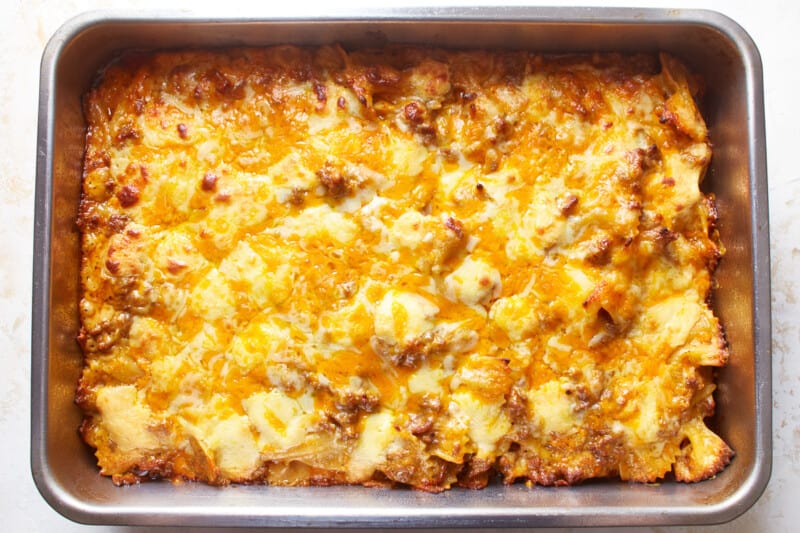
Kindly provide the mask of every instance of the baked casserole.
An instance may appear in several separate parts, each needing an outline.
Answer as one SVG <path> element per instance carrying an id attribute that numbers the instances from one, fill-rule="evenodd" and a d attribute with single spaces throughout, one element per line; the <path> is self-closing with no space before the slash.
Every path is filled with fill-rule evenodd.
<path id="1" fill-rule="evenodd" d="M 676 59 L 666 55 L 543 56 L 526 52 L 461 51 L 408 47 L 347 51 L 337 46 L 313 48 L 282 47 L 126 55 L 106 69 L 84 102 L 88 127 L 79 223 L 82 239 L 80 342 L 86 359 L 76 398 L 85 415 L 80 432 L 95 450 L 101 472 L 121 484 L 161 478 L 226 483 L 406 485 L 429 491 L 485 486 L 493 476 L 545 485 L 564 485 L 602 476 L 647 483 L 668 477 L 695 482 L 715 475 L 734 453 L 704 422 L 713 412 L 714 371 L 729 356 L 720 324 L 709 305 L 714 269 L 722 253 L 715 232 L 715 201 L 698 188 L 712 153 L 707 130 L 693 98 L 696 81 Z"/>

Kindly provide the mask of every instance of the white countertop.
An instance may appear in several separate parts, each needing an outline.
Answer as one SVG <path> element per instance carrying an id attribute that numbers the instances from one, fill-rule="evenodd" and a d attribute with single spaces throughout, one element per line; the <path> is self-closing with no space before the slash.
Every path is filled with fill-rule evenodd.
<path id="1" fill-rule="evenodd" d="M 0 485 L 1 531 L 74 531 L 121 532 L 168 531 L 172 529 L 86 526 L 73 523 L 53 511 L 36 491 L 29 469 L 30 409 L 30 357 L 32 242 L 39 60 L 47 40 L 64 21 L 83 11 L 102 8 L 176 9 L 223 12 L 266 16 L 289 9 L 313 14 L 315 5 L 332 5 L 326 1 L 296 0 L 271 7 L 268 2 L 147 0 L 89 0 L 45 1 L 1 0 L 0 5 L 0 121 L 3 131 L 0 146 L 0 307 L 0 345 L 6 346 L 0 362 L 0 451 L 5 481 Z M 714 9 L 730 16 L 746 29 L 759 47 L 764 67 L 770 202 L 773 342 L 773 473 L 768 488 L 753 508 L 729 524 L 707 528 L 716 531 L 799 531 L 800 515 L 800 395 L 795 395 L 795 385 L 800 377 L 800 351 L 792 348 L 797 341 L 800 347 L 800 282 L 793 277 L 800 274 L 800 217 L 792 216 L 800 213 L 800 168 L 791 158 L 800 151 L 800 114 L 792 96 L 800 85 L 800 3 L 793 0 L 732 1 L 616 1 L 612 4 L 622 6 Z M 496 4 L 490 1 L 427 2 L 393 0 L 393 5 Z M 378 4 L 367 0 L 338 1 L 336 7 Z M 562 1 L 553 0 L 544 2 L 500 2 L 504 4 L 568 5 Z M 578 1 L 578 5 L 604 5 L 595 1 Z M 670 528 L 644 528 L 631 531 L 659 531 Z M 689 531 L 693 528 L 673 528 L 677 531 Z"/>

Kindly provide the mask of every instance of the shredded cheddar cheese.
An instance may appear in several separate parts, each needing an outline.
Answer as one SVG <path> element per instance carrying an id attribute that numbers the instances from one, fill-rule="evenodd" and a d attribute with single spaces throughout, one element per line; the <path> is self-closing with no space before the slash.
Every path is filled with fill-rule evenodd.
<path id="1" fill-rule="evenodd" d="M 714 411 L 712 368 L 724 365 L 728 355 L 719 322 L 708 305 L 714 267 L 721 254 L 714 230 L 714 201 L 698 187 L 711 156 L 708 132 L 693 100 L 691 75 L 672 57 L 606 55 L 553 57 L 520 52 L 449 51 L 408 47 L 347 51 L 339 47 L 285 47 L 157 53 L 124 57 L 107 68 L 84 102 L 88 128 L 79 224 L 82 232 L 81 342 L 86 360 L 76 399 L 86 415 L 80 431 L 96 452 L 101 472 L 122 484 L 160 478 L 213 483 L 408 485 L 428 491 L 485 486 L 496 472 L 508 483 L 522 478 L 541 485 L 569 484 L 600 476 L 650 483 L 671 474 L 680 481 L 700 481 L 724 468 L 733 453 L 703 422 Z"/>

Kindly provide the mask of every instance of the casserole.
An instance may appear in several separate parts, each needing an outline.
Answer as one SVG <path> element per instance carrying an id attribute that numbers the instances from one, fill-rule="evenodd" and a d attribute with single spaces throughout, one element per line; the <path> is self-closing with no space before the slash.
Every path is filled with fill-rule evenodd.
<path id="1" fill-rule="evenodd" d="M 72 519 L 94 523 L 218 525 L 327 526 L 491 526 L 620 525 L 706 523 L 730 519 L 747 509 L 764 489 L 770 471 L 769 272 L 764 263 L 767 239 L 766 184 L 760 63 L 754 46 L 742 29 L 720 15 L 706 12 L 620 10 L 522 9 L 414 10 L 321 16 L 312 20 L 209 20 L 160 15 L 150 17 L 91 14 L 70 21 L 53 37 L 43 56 L 36 208 L 33 337 L 32 469 L 39 488 L 54 507 Z M 702 106 L 716 151 L 703 188 L 716 194 L 720 216 L 719 231 L 728 251 L 717 272 L 716 310 L 726 328 L 732 356 L 728 367 L 719 372 L 715 429 L 738 453 L 731 466 L 714 479 L 697 485 L 630 486 L 612 482 L 593 483 L 562 490 L 529 489 L 523 485 L 505 487 L 493 485 L 480 492 L 459 490 L 437 496 L 404 491 L 368 490 L 355 487 L 282 489 L 275 487 L 238 487 L 231 491 L 191 485 L 152 484 L 119 491 L 97 474 L 93 459 L 75 432 L 81 415 L 71 401 L 82 360 L 77 344 L 78 234 L 74 224 L 78 202 L 84 131 L 80 101 L 99 68 L 120 52 L 132 49 L 276 44 L 323 44 L 333 42 L 356 47 L 394 42 L 456 47 L 500 47 L 552 52 L 599 51 L 667 51 L 683 60 L 706 80 L 707 90 Z M 746 211 L 750 217 L 733 216 Z"/>

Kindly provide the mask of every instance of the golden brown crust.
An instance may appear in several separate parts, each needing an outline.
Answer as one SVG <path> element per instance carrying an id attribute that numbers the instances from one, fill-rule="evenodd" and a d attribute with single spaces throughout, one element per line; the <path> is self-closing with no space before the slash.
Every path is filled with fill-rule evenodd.
<path id="1" fill-rule="evenodd" d="M 498 472 L 508 484 L 522 478 L 538 485 L 567 485 L 602 476 L 649 483 L 672 473 L 681 482 L 713 477 L 734 454 L 703 422 L 714 413 L 712 368 L 724 365 L 729 357 L 721 326 L 709 306 L 713 271 L 721 256 L 713 197 L 698 188 L 711 156 L 708 132 L 693 100 L 696 81 L 674 57 L 641 55 L 543 56 L 522 52 L 450 51 L 411 46 L 347 52 L 337 46 L 174 52 L 128 56 L 108 67 L 84 101 L 88 126 L 79 221 L 82 236 L 80 344 L 87 360 L 75 399 L 86 415 L 80 433 L 96 450 L 101 472 L 121 485 L 156 479 L 291 485 L 410 486 L 435 493 L 453 486 L 484 488 Z"/>

